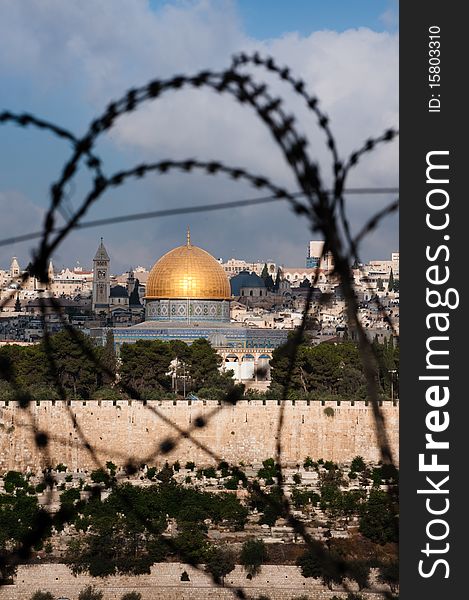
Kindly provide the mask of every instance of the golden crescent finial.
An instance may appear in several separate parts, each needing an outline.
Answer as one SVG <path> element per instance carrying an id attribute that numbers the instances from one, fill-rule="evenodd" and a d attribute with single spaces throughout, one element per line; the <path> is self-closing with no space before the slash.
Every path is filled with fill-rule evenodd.
<path id="1" fill-rule="evenodd" d="M 190 232 L 190 228 L 188 225 L 187 230 L 187 236 L 186 234 L 187 240 L 187 246 L 189 247 L 191 245 Z"/>

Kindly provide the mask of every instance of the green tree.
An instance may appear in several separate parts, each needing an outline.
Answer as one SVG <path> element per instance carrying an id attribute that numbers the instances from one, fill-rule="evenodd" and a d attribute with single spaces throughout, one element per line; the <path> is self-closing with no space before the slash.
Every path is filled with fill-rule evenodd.
<path id="1" fill-rule="evenodd" d="M 166 391 L 170 390 L 171 382 L 170 377 L 167 375 L 173 355 L 170 344 L 159 340 L 139 340 L 133 344 L 123 344 L 120 351 L 121 365 L 119 372 L 120 374 L 121 383 L 130 390 L 136 392 L 140 397 L 147 389 L 154 390 Z"/>
<path id="2" fill-rule="evenodd" d="M 166 462 L 162 469 L 157 473 L 156 478 L 162 482 L 163 483 L 169 483 L 171 480 L 174 474 L 174 472 L 173 468 L 169 466 L 168 462 Z"/>
<path id="3" fill-rule="evenodd" d="M 381 389 L 384 394 L 389 397 L 391 390 L 391 378 L 396 374 L 392 371 L 398 371 L 399 359 L 399 350 L 398 346 L 395 346 L 392 338 L 384 339 L 381 343 L 376 336 L 372 343 L 375 360 L 375 366 L 378 382 Z M 398 393 L 396 378 L 394 376 L 393 383 L 395 392 Z"/>
<path id="4" fill-rule="evenodd" d="M 205 568 L 213 577 L 215 582 L 224 584 L 224 577 L 228 574 L 235 568 L 235 556 L 231 549 L 224 547 L 212 547 L 208 553 L 208 559 L 207 557 Z"/>
<path id="5" fill-rule="evenodd" d="M 397 593 L 399 586 L 399 566 L 398 562 L 391 561 L 380 566 L 378 578 L 380 582 L 389 585 L 390 589 L 392 593 Z"/>
<path id="6" fill-rule="evenodd" d="M 187 372 L 190 378 L 193 389 L 197 390 L 203 388 L 214 386 L 222 380 L 222 375 L 218 372 L 222 359 L 216 351 L 206 339 L 201 338 L 195 340 L 190 347 L 190 355 L 187 364 Z"/>
<path id="7" fill-rule="evenodd" d="M 40 522 L 46 536 L 50 534 L 51 524 L 51 519 L 49 514 L 39 507 L 37 497 L 28 495 L 23 487 L 15 487 L 14 492 L 0 494 L 0 580 L 6 580 L 14 575 L 15 567 L 6 560 L 2 560 L 7 554 L 19 549 L 23 541 L 31 536 L 31 532 Z M 39 540 L 34 547 L 39 550 L 43 543 Z"/>
<path id="8" fill-rule="evenodd" d="M 13 400 L 15 399 L 15 392 L 14 388 L 9 382 L 2 379 L 0 379 L 0 400 L 4 401 Z"/>
<path id="9" fill-rule="evenodd" d="M 185 562 L 191 564 L 200 564 L 206 562 L 209 554 L 209 545 L 207 539 L 206 533 L 200 523 L 190 523 L 186 522 L 180 526 L 178 534 L 174 539 L 174 543 L 178 556 Z"/>
<path id="10" fill-rule="evenodd" d="M 388 283 L 388 291 L 393 291 L 394 289 L 394 277 L 392 268 L 391 267 Z"/>
<path id="11" fill-rule="evenodd" d="M 289 382 L 290 395 L 299 392 L 304 394 L 341 396 L 360 399 L 366 397 L 366 382 L 359 352 L 357 346 L 353 342 L 345 341 L 336 345 L 327 343 L 323 343 L 313 347 L 302 344 L 298 347 L 293 369 L 290 374 L 290 366 L 294 343 L 292 339 L 284 345 L 274 350 L 270 363 L 272 370 L 272 381 L 271 388 L 276 384 L 283 387 Z"/>
<path id="12" fill-rule="evenodd" d="M 11 470 L 5 474 L 4 479 L 4 485 L 6 493 L 11 493 L 17 488 L 21 488 L 25 489 L 29 486 L 28 482 L 22 473 L 17 471 Z"/>
<path id="13" fill-rule="evenodd" d="M 107 386 L 111 386 L 115 383 L 117 368 L 117 359 L 115 351 L 113 330 L 108 330 L 106 334 L 106 340 L 105 345 L 101 353 L 101 364 L 103 368 L 102 385 Z"/>
<path id="14" fill-rule="evenodd" d="M 240 557 L 240 561 L 248 574 L 252 577 L 258 574 L 261 570 L 262 565 L 264 564 L 267 558 L 267 551 L 264 541 L 257 539 L 250 539 L 243 543 Z"/>
<path id="15" fill-rule="evenodd" d="M 280 287 L 280 284 L 282 280 L 282 271 L 280 267 L 278 267 L 276 275 L 276 277 L 274 285 L 274 289 L 275 291 L 279 291 Z"/>
<path id="16" fill-rule="evenodd" d="M 110 485 L 111 483 L 111 478 L 109 474 L 102 467 L 91 472 L 90 477 L 93 482 L 93 483 L 98 484 L 103 483 L 106 487 Z"/>
<path id="17" fill-rule="evenodd" d="M 351 579 L 356 582 L 358 586 L 360 591 L 368 587 L 370 583 L 369 579 L 370 577 L 370 566 L 368 562 L 356 560 L 354 561 L 350 561 L 347 565 L 347 576 Z"/>
<path id="18" fill-rule="evenodd" d="M 37 345 L 23 347 L 16 345 L 10 345 L 0 348 L 0 379 L 12 385 L 16 394 L 26 391 L 33 386 L 43 386 L 53 384 L 53 379 L 50 374 L 47 358 L 42 345 Z"/>
<path id="19" fill-rule="evenodd" d="M 308 548 L 297 560 L 297 566 L 299 566 L 304 577 L 311 577 L 317 579 L 321 579 L 331 590 L 334 584 L 340 585 L 345 577 L 346 571 L 346 565 L 343 559 L 337 554 L 327 550 L 318 543 L 308 547 Z"/>
<path id="20" fill-rule="evenodd" d="M 98 365 L 101 358 L 101 350 L 96 347 L 88 336 L 76 330 L 73 335 L 67 331 L 62 331 L 51 337 L 49 350 L 53 361 L 54 376 L 68 393 L 77 398 L 90 398 L 99 386 L 102 376 L 102 372 Z"/>
<path id="21" fill-rule="evenodd" d="M 312 578 L 319 579 L 322 574 L 322 570 L 320 557 L 317 551 L 309 548 L 297 559 L 296 564 L 300 569 L 303 577 L 308 578 Z"/>
<path id="22" fill-rule="evenodd" d="M 141 306 L 141 304 L 139 292 L 139 287 L 140 283 L 138 278 L 135 281 L 134 287 L 129 296 L 129 306 L 132 307 L 137 307 Z"/>
<path id="23" fill-rule="evenodd" d="M 302 370 L 305 347 L 299 346 L 297 350 L 296 358 L 293 363 L 293 368 L 291 369 L 292 360 L 295 350 L 295 340 L 291 338 L 284 344 L 274 349 L 272 355 L 270 362 L 271 370 L 271 388 L 276 384 L 283 389 L 289 382 L 291 389 L 301 389 L 305 392 L 308 391 L 304 382 Z"/>
<path id="24" fill-rule="evenodd" d="M 190 356 L 191 351 L 190 350 L 190 346 L 181 340 L 175 340 L 169 340 L 170 347 L 173 354 L 173 357 L 177 359 L 182 362 L 187 362 Z"/>
<path id="25" fill-rule="evenodd" d="M 366 537 L 377 543 L 383 544 L 387 542 L 398 542 L 398 528 L 397 507 L 390 495 L 383 491 L 376 489 L 372 489 L 366 503 L 361 507 L 360 532 Z"/>

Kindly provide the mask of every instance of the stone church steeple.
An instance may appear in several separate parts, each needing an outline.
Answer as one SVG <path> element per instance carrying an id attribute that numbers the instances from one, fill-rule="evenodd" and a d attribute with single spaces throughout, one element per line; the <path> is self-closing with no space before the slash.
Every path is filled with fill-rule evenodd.
<path id="1" fill-rule="evenodd" d="M 92 311 L 99 312 L 103 311 L 107 312 L 109 308 L 110 284 L 110 258 L 103 243 L 103 237 L 93 260 L 93 277 L 92 300 Z"/>

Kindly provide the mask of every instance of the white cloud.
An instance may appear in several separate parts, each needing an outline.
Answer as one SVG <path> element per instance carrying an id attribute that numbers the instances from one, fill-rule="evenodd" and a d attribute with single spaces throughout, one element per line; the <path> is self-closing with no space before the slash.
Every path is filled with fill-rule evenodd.
<path id="1" fill-rule="evenodd" d="M 257 49 L 263 54 L 270 54 L 305 80 L 309 89 L 320 98 L 322 108 L 329 116 L 343 156 L 362 144 L 364 140 L 398 124 L 398 35 L 374 32 L 365 28 L 340 32 L 319 30 L 307 37 L 291 34 L 266 41 L 248 39 L 242 29 L 233 3 L 205 0 L 166 5 L 157 13 L 152 12 L 145 0 L 98 0 L 79 2 L 56 0 L 30 0 L 26 2 L 0 2 L 0 71 L 35 81 L 38 86 L 49 91 L 70 86 L 71 93 L 79 93 L 85 105 L 95 112 L 130 86 L 138 85 L 154 77 L 166 77 L 178 72 L 191 73 L 203 68 L 221 68 L 229 64 L 229 57 L 236 51 Z M 294 187 L 294 182 L 281 154 L 272 142 L 270 134 L 248 108 L 242 107 L 230 98 L 218 96 L 207 90 L 174 92 L 120 120 L 111 135 L 113 143 L 136 162 L 171 157 L 217 158 L 229 164 L 241 165 L 272 178 L 279 184 Z M 287 110 L 298 116 L 298 127 L 311 141 L 311 155 L 319 160 L 325 174 L 330 173 L 330 161 L 324 146 L 324 135 L 317 128 L 315 120 L 286 86 L 270 79 L 263 70 L 250 71 L 261 80 L 268 80 L 285 99 Z M 354 185 L 396 185 L 398 176 L 397 145 L 382 148 L 362 161 L 351 179 Z M 240 246 L 261 257 L 263 248 L 271 246 L 269 236 L 273 231 L 291 240 L 296 240 L 294 219 L 284 219 L 273 211 L 265 215 L 266 227 L 246 240 L 244 227 L 232 224 Z M 173 192 L 167 198 L 181 197 L 181 204 L 204 202 L 206 197 L 226 197 L 226 183 L 213 178 L 209 192 L 200 184 L 194 185 L 186 178 L 172 178 Z M 156 178 L 152 184 L 156 195 L 164 188 Z M 221 239 L 219 254 L 230 252 Z M 303 255 L 305 240 L 300 239 L 298 256 Z M 241 186 L 238 197 L 247 197 L 246 188 Z M 230 200 L 235 197 L 234 187 L 230 187 Z M 295 260 L 288 241 L 288 256 Z M 139 205 L 132 203 L 132 209 L 139 210 Z"/>

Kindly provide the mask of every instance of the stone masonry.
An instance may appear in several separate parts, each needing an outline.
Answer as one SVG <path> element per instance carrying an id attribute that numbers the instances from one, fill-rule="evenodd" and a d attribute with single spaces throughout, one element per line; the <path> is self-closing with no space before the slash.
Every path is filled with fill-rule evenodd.
<path id="1" fill-rule="evenodd" d="M 331 592 L 317 580 L 303 578 L 299 569 L 295 566 L 277 565 L 264 565 L 259 575 L 250 580 L 246 578 L 246 572 L 239 566 L 225 578 L 226 588 L 215 587 L 210 578 L 204 571 L 179 563 L 156 563 L 151 569 L 151 574 L 136 576 L 115 576 L 99 579 L 83 575 L 74 576 L 65 564 L 23 565 L 19 566 L 17 576 L 13 585 L 0 586 L 0 600 L 28 600 L 36 590 L 52 592 L 57 598 L 77 600 L 80 591 L 87 585 L 93 585 L 103 593 L 103 600 L 120 600 L 125 593 L 133 591 L 140 593 L 143 600 L 232 600 L 237 596 L 227 587 L 243 589 L 249 598 L 257 598 L 261 595 L 268 596 L 269 600 L 292 600 L 307 594 L 308 600 L 330 600 L 333 595 L 346 598 L 346 593 L 337 591 Z M 386 586 L 381 586 L 381 590 L 372 592 L 361 592 L 366 600 L 382 600 L 386 597 L 382 592 Z M 184 571 L 188 574 L 190 581 L 181 581 L 181 576 Z"/>
<path id="2" fill-rule="evenodd" d="M 230 463 L 258 463 L 266 458 L 275 456 L 278 421 L 282 408 L 277 401 L 240 401 L 235 405 L 220 405 L 215 401 L 149 401 L 145 404 L 140 401 L 48 401 L 34 402 L 27 410 L 20 408 L 17 402 L 0 402 L 0 474 L 9 470 L 34 471 L 63 462 L 71 471 L 96 469 L 96 463 L 86 445 L 93 447 L 101 463 L 110 460 L 122 467 L 130 458 L 138 464 L 160 464 L 165 461 L 194 461 L 197 466 L 212 464 L 220 458 Z M 315 460 L 320 459 L 345 462 L 360 454 L 368 462 L 378 462 L 380 457 L 371 405 L 364 402 L 328 402 L 286 401 L 283 408 L 284 421 L 281 435 L 283 464 L 289 467 L 301 462 L 309 455 Z M 389 441 L 396 463 L 398 458 L 399 407 L 391 402 L 384 402 L 381 408 Z M 48 434 L 49 442 L 46 449 L 37 449 L 34 440 L 33 428 Z M 168 453 L 161 453 L 161 443 L 174 441 L 174 448 Z M 193 440 L 183 436 L 180 432 L 190 430 Z M 208 448 L 217 458 L 212 458 L 203 448 Z"/>

